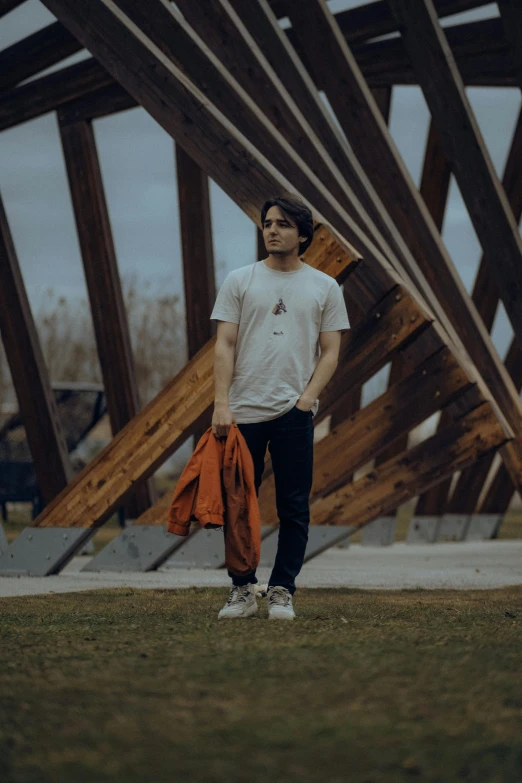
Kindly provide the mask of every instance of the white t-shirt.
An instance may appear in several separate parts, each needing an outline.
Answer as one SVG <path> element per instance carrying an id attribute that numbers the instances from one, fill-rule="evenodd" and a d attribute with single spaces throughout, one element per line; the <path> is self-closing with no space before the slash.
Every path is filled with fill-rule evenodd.
<path id="1" fill-rule="evenodd" d="M 343 297 L 338 285 L 334 279 L 306 264 L 301 269 L 291 272 L 283 272 L 271 269 L 261 261 L 238 269 L 228 274 L 218 294 L 210 319 L 239 324 L 233 377 L 229 395 L 230 406 L 238 424 L 266 421 L 279 417 L 292 409 L 308 384 L 320 357 L 319 332 L 349 329 L 349 322 Z M 318 406 L 317 400 L 312 409 L 315 414 Z"/>

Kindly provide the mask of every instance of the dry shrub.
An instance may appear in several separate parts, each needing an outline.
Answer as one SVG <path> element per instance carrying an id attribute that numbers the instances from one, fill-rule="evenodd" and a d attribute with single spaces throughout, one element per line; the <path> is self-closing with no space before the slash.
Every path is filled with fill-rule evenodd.
<path id="1" fill-rule="evenodd" d="M 148 284 L 143 285 L 135 277 L 123 281 L 123 290 L 133 350 L 136 375 L 141 403 L 144 404 L 154 397 L 182 367 L 186 360 L 185 318 L 178 296 L 174 294 L 153 295 Z M 53 289 L 48 289 L 43 295 L 35 314 L 37 328 L 50 379 L 56 381 L 102 382 L 101 373 L 88 301 L 82 298 L 71 301 L 62 296 L 57 297 Z M 0 344 L 0 406 L 16 400 L 4 350 Z"/>

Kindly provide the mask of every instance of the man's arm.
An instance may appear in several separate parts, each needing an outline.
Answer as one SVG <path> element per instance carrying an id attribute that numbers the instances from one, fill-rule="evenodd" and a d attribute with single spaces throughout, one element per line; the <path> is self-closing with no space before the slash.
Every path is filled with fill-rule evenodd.
<path id="1" fill-rule="evenodd" d="M 231 322 L 219 321 L 217 328 L 217 337 L 214 356 L 214 369 L 215 393 L 214 410 L 212 420 L 212 431 L 216 437 L 227 437 L 231 424 L 235 421 L 231 412 L 229 402 L 229 392 L 233 375 L 237 337 L 239 325 Z"/>
<path id="2" fill-rule="evenodd" d="M 298 409 L 307 411 L 311 409 L 322 391 L 333 375 L 337 366 L 341 342 L 341 331 L 326 331 L 319 334 L 319 342 L 321 350 L 321 356 L 310 381 L 300 398 L 297 404 Z"/>

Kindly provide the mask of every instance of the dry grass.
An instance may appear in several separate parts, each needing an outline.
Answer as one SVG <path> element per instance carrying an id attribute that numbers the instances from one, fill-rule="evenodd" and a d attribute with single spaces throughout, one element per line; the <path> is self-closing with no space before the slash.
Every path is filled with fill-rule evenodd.
<path id="1" fill-rule="evenodd" d="M 295 599 L 299 618 L 292 624 L 266 622 L 264 611 L 244 622 L 217 621 L 216 613 L 223 600 L 223 590 L 142 591 L 120 590 L 0 600 L 2 616 L 0 735 L 0 777 L 4 783 L 85 783 L 163 781 L 178 783 L 265 783 L 270 780 L 291 783 L 392 783 L 414 779 L 435 783 L 519 783 L 522 778 L 522 678 L 520 667 L 522 588 L 470 592 L 414 591 L 301 590 Z"/>

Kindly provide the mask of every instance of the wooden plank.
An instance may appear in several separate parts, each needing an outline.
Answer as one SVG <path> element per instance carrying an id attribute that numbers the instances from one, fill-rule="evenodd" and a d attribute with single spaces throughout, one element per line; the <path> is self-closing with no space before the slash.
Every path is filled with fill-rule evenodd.
<path id="1" fill-rule="evenodd" d="M 351 474 L 385 451 L 405 433 L 436 411 L 445 406 L 469 386 L 469 380 L 446 347 L 421 364 L 416 370 L 388 388 L 385 393 L 361 410 L 357 411 L 316 444 L 314 458 L 316 466 L 311 494 L 312 502 L 337 490 L 351 480 Z M 263 481 L 259 496 L 261 513 L 265 524 L 277 524 L 274 483 L 272 476 L 269 481 Z"/>
<path id="2" fill-rule="evenodd" d="M 138 106 L 136 101 L 128 92 L 116 82 L 108 86 L 88 93 L 76 99 L 61 105 L 60 110 L 61 124 L 65 125 L 82 121 L 90 121 L 134 108 Z"/>
<path id="3" fill-rule="evenodd" d="M 211 218 L 208 177 L 202 170 L 181 147 L 176 146 L 176 163 L 184 281 L 188 358 L 192 358 L 212 336 L 215 330 L 210 319 L 216 296 Z"/>
<path id="4" fill-rule="evenodd" d="M 522 8 L 519 0 L 497 0 L 497 4 L 499 9 L 506 38 L 509 43 L 510 49 L 510 55 L 513 65 L 513 69 L 517 77 L 520 88 L 522 89 Z"/>
<path id="5" fill-rule="evenodd" d="M 39 488 L 45 503 L 50 502 L 71 480 L 73 472 L 48 375 L 13 243 L 3 203 L 0 197 L 0 330 L 37 477 Z"/>
<path id="6" fill-rule="evenodd" d="M 293 28 L 303 47 L 308 49 L 315 70 L 320 70 L 320 82 L 325 85 L 326 94 L 347 137 L 413 254 L 441 307 L 437 307 L 430 291 L 421 290 L 447 329 L 447 316 L 451 322 L 450 328 L 454 341 L 462 341 L 495 399 L 516 432 L 522 437 L 522 409 L 516 392 L 467 293 L 426 207 L 398 153 L 361 73 L 324 1 L 304 0 L 290 10 Z M 515 442 L 506 447 L 506 452 L 517 451 L 522 467 L 522 448 Z M 355 112 L 359 122 L 351 121 Z M 340 78 L 344 89 L 338 89 Z"/>
<path id="7" fill-rule="evenodd" d="M 4 91 L 35 75 L 80 50 L 82 46 L 60 22 L 55 22 L 16 43 L 0 52 L 0 91 Z"/>
<path id="8" fill-rule="evenodd" d="M 113 83 L 113 79 L 95 59 L 89 59 L 35 80 L 7 92 L 0 98 L 0 131 L 35 118 L 58 108 L 63 104 Z"/>
<path id="9" fill-rule="evenodd" d="M 139 412 L 140 404 L 127 319 L 105 197 L 92 125 L 85 122 L 59 127 L 81 251 L 106 399 L 113 435 L 117 434 Z M 137 516 L 150 505 L 152 486 L 137 487 L 131 515 Z"/>
<path id="10" fill-rule="evenodd" d="M 465 92 L 465 88 L 438 20 L 431 0 L 390 0 L 390 5 L 400 25 L 401 34 L 410 56 L 435 124 L 439 131 L 443 145 L 471 219 L 515 333 L 522 341 L 522 239 Z"/>
<path id="11" fill-rule="evenodd" d="M 464 468 L 490 451 L 498 449 L 505 441 L 505 436 L 487 402 L 410 450 L 396 457 L 357 481 L 315 502 L 311 507 L 311 524 L 353 525 L 360 527 L 401 504 L 456 471 Z"/>

